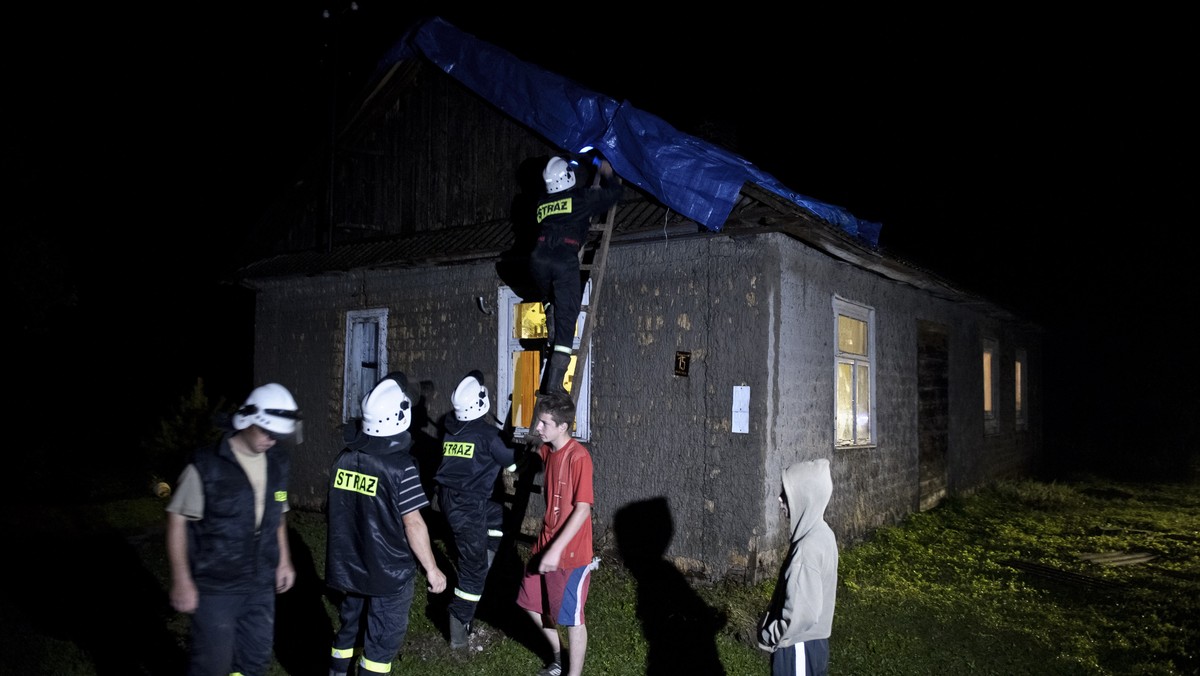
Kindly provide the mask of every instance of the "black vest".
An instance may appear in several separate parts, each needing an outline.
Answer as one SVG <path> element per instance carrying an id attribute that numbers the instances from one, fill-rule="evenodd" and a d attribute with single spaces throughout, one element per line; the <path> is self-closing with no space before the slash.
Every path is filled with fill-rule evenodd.
<path id="1" fill-rule="evenodd" d="M 268 451 L 264 511 L 261 523 L 256 529 L 253 491 L 248 477 L 237 460 L 226 436 L 218 445 L 197 450 L 192 461 L 202 481 L 204 493 L 204 518 L 188 523 L 189 559 L 195 584 L 202 593 L 238 593 L 273 589 L 280 554 L 277 533 L 286 499 L 289 456 L 286 450 L 277 445 Z"/>

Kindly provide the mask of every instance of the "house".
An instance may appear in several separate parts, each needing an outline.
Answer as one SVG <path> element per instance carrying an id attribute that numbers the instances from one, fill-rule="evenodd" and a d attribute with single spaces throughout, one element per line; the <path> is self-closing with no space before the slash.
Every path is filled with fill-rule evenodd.
<path id="1" fill-rule="evenodd" d="M 240 270 L 240 281 L 255 291 L 254 379 L 287 383 L 305 411 L 305 442 L 295 450 L 290 500 L 297 508 L 321 508 L 331 463 L 342 444 L 342 426 L 356 418 L 361 397 L 387 371 L 401 370 L 422 387 L 412 430 L 423 474 L 432 474 L 440 453 L 437 424 L 459 379 L 474 368 L 488 375 L 499 417 L 519 429 L 530 398 L 529 355 L 537 355 L 537 341 L 521 337 L 519 316 L 532 308 L 523 259 L 532 232 L 526 215 L 548 156 L 592 145 L 602 149 L 628 187 L 616 213 L 601 302 L 594 311 L 589 362 L 577 368 L 580 412 L 576 433 L 592 450 L 596 469 L 595 531 L 601 548 L 618 543 L 614 517 L 655 504 L 662 551 L 682 571 L 711 578 L 774 576 L 788 533 L 777 504 L 782 467 L 801 458 L 830 457 L 836 488 L 826 516 L 843 542 L 996 480 L 1031 474 L 1042 456 L 1041 329 L 926 271 L 887 256 L 877 248 L 878 225 L 790 190 L 740 156 L 672 128 L 667 122 L 513 57 L 435 18 L 416 25 L 384 59 L 358 109 L 339 129 L 334 150 L 264 221 L 262 233 L 277 248 Z M 530 503 L 525 528 L 540 517 L 540 498 Z"/>

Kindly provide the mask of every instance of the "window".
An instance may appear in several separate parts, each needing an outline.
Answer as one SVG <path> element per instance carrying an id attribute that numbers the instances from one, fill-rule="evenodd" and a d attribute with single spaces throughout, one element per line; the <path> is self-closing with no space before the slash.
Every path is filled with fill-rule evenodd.
<path id="1" fill-rule="evenodd" d="M 986 434 L 996 434 L 999 430 L 999 419 L 997 407 L 999 401 L 998 392 L 998 386 L 999 372 L 997 368 L 999 356 L 998 343 L 993 339 L 984 338 L 983 343 L 982 363 L 983 375 L 983 400 L 984 430 Z"/>
<path id="2" fill-rule="evenodd" d="M 874 372 L 872 368 L 873 352 L 874 310 L 836 298 L 833 302 L 836 340 L 835 369 L 835 445 L 840 446 L 859 446 L 874 444 Z"/>
<path id="3" fill-rule="evenodd" d="M 1028 412 L 1027 407 L 1028 395 L 1027 372 L 1026 366 L 1027 358 L 1024 350 L 1017 350 L 1014 368 L 1015 386 L 1015 417 L 1017 430 L 1026 430 L 1028 426 Z"/>
<path id="4" fill-rule="evenodd" d="M 379 380 L 388 373 L 386 348 L 387 308 L 347 312 L 346 321 L 345 355 L 343 385 L 343 403 L 342 422 L 361 417 L 361 402 Z"/>
<path id="5" fill-rule="evenodd" d="M 524 302 L 511 288 L 503 286 L 498 291 L 497 306 L 499 314 L 497 325 L 498 335 L 498 391 L 508 396 L 496 396 L 497 418 L 513 426 L 516 436 L 523 436 L 533 422 L 533 409 L 537 392 L 541 381 L 542 355 L 548 337 L 547 316 L 540 302 Z M 574 357 L 569 367 L 567 385 L 573 395 L 577 385 L 580 389 L 577 402 L 574 436 L 585 441 L 590 438 L 590 387 L 591 361 L 589 348 L 589 357 L 581 370 Z M 575 353 L 579 351 L 579 339 L 586 313 L 582 312 L 576 326 Z M 590 297 L 591 281 L 585 285 L 582 304 L 587 305 Z"/>

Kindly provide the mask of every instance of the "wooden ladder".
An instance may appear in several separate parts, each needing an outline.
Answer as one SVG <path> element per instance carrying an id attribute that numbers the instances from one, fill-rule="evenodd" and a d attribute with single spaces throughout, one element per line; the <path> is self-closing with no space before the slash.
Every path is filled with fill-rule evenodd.
<path id="1" fill-rule="evenodd" d="M 588 272 L 588 280 L 591 284 L 590 291 L 581 304 L 580 316 L 583 320 L 582 330 L 575 336 L 576 372 L 585 368 L 590 351 L 591 336 L 600 297 L 615 218 L 616 204 L 608 210 L 605 220 L 591 225 L 589 236 L 589 241 L 596 239 L 595 245 L 590 247 L 585 244 L 580 250 L 580 270 Z M 573 384 L 570 394 L 574 402 L 578 403 L 581 379 L 577 374 L 573 376 Z"/>

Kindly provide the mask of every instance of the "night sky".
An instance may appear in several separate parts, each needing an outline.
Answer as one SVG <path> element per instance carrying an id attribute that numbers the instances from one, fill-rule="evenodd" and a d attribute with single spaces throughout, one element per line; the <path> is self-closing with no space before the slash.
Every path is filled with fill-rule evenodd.
<path id="1" fill-rule="evenodd" d="M 1114 438 L 1113 420 L 1122 419 L 1120 439 L 1160 435 L 1170 413 L 1199 405 L 1189 338 L 1197 294 L 1192 276 L 1196 218 L 1183 207 L 1191 191 L 1195 73 L 1184 53 L 1183 16 L 1084 15 L 978 14 L 806 10 L 739 16 L 737 6 L 716 13 L 658 14 L 589 2 L 574 10 L 546 4 L 543 16 L 437 10 L 432 4 L 362 1 L 354 12 L 346 2 L 166 3 L 153 8 L 107 7 L 73 11 L 46 5 L 12 9 L 6 22 L 21 35 L 21 50 L 5 59 L 12 120 L 7 142 L 19 241 L 5 261 L 29 346 L 56 351 L 65 379 L 81 372 L 114 392 L 97 405 L 111 421 L 169 406 L 199 374 L 232 398 L 250 386 L 249 332 L 243 295 L 216 285 L 249 228 L 327 139 L 329 114 L 358 95 L 378 59 L 418 17 L 437 14 L 464 30 L 595 90 L 656 114 L 682 130 L 715 137 L 796 191 L 880 223 L 883 250 L 930 270 L 1047 327 L 1048 441 L 1077 445 Z"/>

